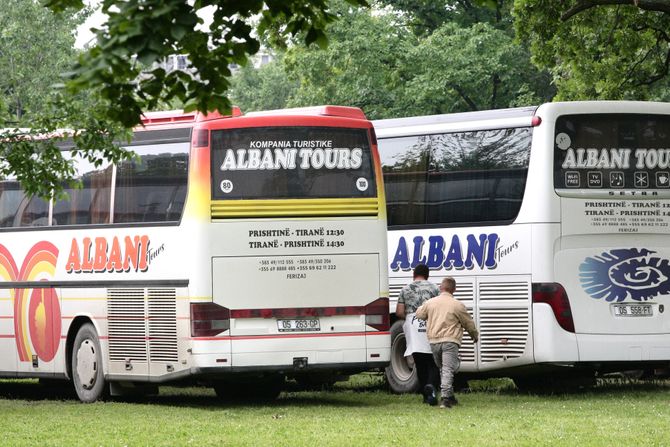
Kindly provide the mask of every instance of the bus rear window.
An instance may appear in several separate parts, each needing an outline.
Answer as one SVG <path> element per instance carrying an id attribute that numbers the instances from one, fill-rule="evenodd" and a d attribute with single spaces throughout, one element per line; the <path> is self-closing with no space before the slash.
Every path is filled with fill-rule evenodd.
<path id="1" fill-rule="evenodd" d="M 557 120 L 554 137 L 554 184 L 558 193 L 570 195 L 571 191 L 578 190 L 582 194 L 603 194 L 616 195 L 618 190 L 630 189 L 639 191 L 643 195 L 648 191 L 656 191 L 667 190 L 670 186 L 670 116 L 638 114 L 581 114 L 560 116 Z"/>
<path id="2" fill-rule="evenodd" d="M 211 140 L 212 162 L 212 199 L 274 199 L 297 198 L 342 198 L 375 197 L 377 193 L 367 129 L 330 128 L 326 127 L 257 127 L 213 131 Z"/>

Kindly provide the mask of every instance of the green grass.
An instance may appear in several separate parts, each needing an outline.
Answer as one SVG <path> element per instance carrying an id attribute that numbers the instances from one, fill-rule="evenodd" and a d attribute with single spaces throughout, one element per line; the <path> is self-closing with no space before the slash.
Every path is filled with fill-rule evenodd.
<path id="1" fill-rule="evenodd" d="M 448 410 L 425 406 L 418 395 L 395 395 L 387 393 L 379 376 L 361 375 L 348 383 L 338 384 L 333 391 L 283 393 L 278 400 L 268 404 L 223 404 L 207 388 L 162 388 L 159 396 L 84 405 L 72 398 L 51 395 L 34 381 L 0 381 L 0 446 L 41 445 L 124 446 L 162 445 L 169 446 L 251 446 L 266 445 L 289 446 L 385 446 L 457 445 L 465 447 L 506 445 L 603 446 L 670 445 L 670 384 L 666 382 L 644 383 L 606 383 L 584 393 L 543 396 L 519 394 L 508 380 L 471 382 L 472 392 L 458 395 L 461 405 Z"/>

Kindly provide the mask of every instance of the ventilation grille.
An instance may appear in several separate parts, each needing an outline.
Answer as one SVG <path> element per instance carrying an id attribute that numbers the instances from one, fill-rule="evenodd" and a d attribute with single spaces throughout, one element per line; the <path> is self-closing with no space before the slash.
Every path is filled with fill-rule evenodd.
<path id="1" fill-rule="evenodd" d="M 400 292 L 404 286 L 403 284 L 389 284 L 389 297 L 390 301 L 397 300 L 399 296 Z"/>
<path id="2" fill-rule="evenodd" d="M 474 284 L 470 282 L 462 282 L 458 281 L 456 286 L 456 290 L 454 294 L 454 298 L 458 299 L 460 301 L 472 301 L 474 293 Z"/>
<path id="3" fill-rule="evenodd" d="M 502 282 L 480 283 L 479 294 L 480 306 L 479 311 L 480 345 L 480 358 L 482 363 L 501 361 L 517 358 L 523 355 L 527 342 L 529 327 L 529 317 L 528 313 L 529 301 L 529 284 L 525 282 L 506 283 Z M 485 305 L 489 303 L 495 302 L 495 309 Z"/>
<path id="4" fill-rule="evenodd" d="M 111 361 L 122 361 L 131 360 L 140 362 L 153 361 L 178 361 L 176 315 L 176 289 L 108 289 L 108 298 L 107 302 L 109 334 L 109 355 Z"/>
<path id="5" fill-rule="evenodd" d="M 479 301 L 490 301 L 509 300 L 522 301 L 526 307 L 529 296 L 529 286 L 527 282 L 482 282 L 479 286 Z"/>
<path id="6" fill-rule="evenodd" d="M 472 339 L 465 330 L 463 336 L 459 351 L 459 355 L 461 362 L 475 362 L 475 344 Z M 466 306 L 469 314 L 473 317 L 473 310 L 471 306 Z"/>
<path id="7" fill-rule="evenodd" d="M 116 360 L 123 361 L 127 359 L 138 361 L 147 361 L 147 355 L 144 289 L 108 289 L 108 298 L 107 302 L 108 314 L 109 356 L 112 361 Z"/>
<path id="8" fill-rule="evenodd" d="M 153 361 L 177 361 L 178 357 L 176 315 L 176 293 L 175 289 L 148 289 L 148 315 L 149 346 L 150 358 Z"/>
<path id="9" fill-rule="evenodd" d="M 475 318 L 473 309 L 474 301 L 474 291 L 475 287 L 473 282 L 465 282 L 458 278 L 456 286 L 456 290 L 453 297 L 462 302 L 466 306 L 467 310 L 471 317 Z M 476 354 L 476 350 L 475 345 L 472 339 L 466 331 L 464 331 L 460 349 L 459 350 L 459 356 L 462 362 L 475 362 Z"/>

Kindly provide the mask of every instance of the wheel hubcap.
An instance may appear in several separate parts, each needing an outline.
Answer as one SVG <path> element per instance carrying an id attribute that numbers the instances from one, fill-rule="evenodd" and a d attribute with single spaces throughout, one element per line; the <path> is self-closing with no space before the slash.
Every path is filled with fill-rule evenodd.
<path id="1" fill-rule="evenodd" d="M 413 373 L 413 361 L 412 357 L 405 357 L 404 355 L 406 348 L 406 341 L 404 335 L 399 335 L 393 341 L 391 362 L 393 370 L 398 378 L 403 381 L 406 381 L 410 379 Z"/>
<path id="2" fill-rule="evenodd" d="M 77 352 L 77 363 L 76 368 L 80 383 L 86 389 L 91 389 L 95 383 L 97 375 L 97 357 L 95 349 L 95 346 L 91 340 L 85 340 L 80 346 Z"/>

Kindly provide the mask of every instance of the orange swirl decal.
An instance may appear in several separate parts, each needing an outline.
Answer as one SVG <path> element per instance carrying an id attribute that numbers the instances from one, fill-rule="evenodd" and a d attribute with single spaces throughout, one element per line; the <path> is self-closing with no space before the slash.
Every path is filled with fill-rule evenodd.
<path id="1" fill-rule="evenodd" d="M 49 361 L 53 359 L 59 347 L 61 328 L 61 315 L 58 297 L 54 288 L 25 289 L 17 288 L 10 291 L 10 295 L 14 303 L 14 319 L 15 339 L 20 361 L 32 361 L 33 350 L 42 361 Z M 51 243 L 43 241 L 34 245 L 29 251 L 19 271 L 13 257 L 6 247 L 0 245 L 0 277 L 7 281 L 46 281 L 54 275 L 59 250 Z"/>

